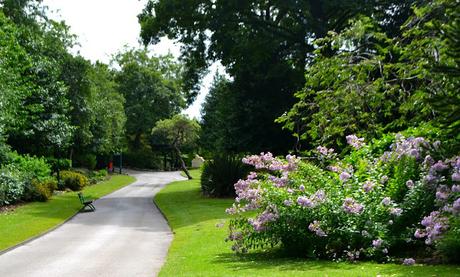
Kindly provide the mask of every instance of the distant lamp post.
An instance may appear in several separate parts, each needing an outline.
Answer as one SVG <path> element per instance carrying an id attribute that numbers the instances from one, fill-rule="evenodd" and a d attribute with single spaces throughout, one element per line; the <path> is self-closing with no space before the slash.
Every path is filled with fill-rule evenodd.
<path id="1" fill-rule="evenodd" d="M 123 160 L 122 153 L 121 149 L 119 153 L 115 153 L 114 156 L 117 157 L 118 155 L 119 170 L 119 174 L 122 174 Z"/>

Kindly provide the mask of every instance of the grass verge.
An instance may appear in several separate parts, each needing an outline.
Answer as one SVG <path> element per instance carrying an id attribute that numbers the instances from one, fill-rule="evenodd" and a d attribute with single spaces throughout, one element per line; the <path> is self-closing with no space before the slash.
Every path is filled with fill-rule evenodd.
<path id="1" fill-rule="evenodd" d="M 56 195 L 46 202 L 36 202 L 28 203 L 8 212 L 0 213 L 0 251 L 6 249 L 44 232 L 63 222 L 80 210 L 82 206 L 77 196 L 77 192 L 68 192 L 60 195 Z M 84 195 L 92 199 L 96 199 L 127 185 L 135 181 L 135 177 L 123 175 L 113 175 L 110 179 L 91 186 L 86 187 L 83 191 Z"/>
<path id="2" fill-rule="evenodd" d="M 460 266 L 438 266 L 416 265 L 410 267 L 392 264 L 381 264 L 366 262 L 354 264 L 278 257 L 275 253 L 253 253 L 242 255 L 236 255 L 230 249 L 231 244 L 224 241 L 227 234 L 227 223 L 222 227 L 216 227 L 228 222 L 229 218 L 224 211 L 231 206 L 232 199 L 214 199 L 201 196 L 199 182 L 199 170 L 192 170 L 193 180 L 175 182 L 168 185 L 156 195 L 155 201 L 166 216 L 175 234 L 166 262 L 160 272 L 160 276 L 330 276 L 350 277 L 361 276 L 460 276 Z"/>

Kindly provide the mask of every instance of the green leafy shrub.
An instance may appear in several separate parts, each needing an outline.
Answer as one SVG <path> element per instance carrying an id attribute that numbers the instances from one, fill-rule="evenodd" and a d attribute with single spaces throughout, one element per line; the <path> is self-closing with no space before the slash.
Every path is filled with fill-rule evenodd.
<path id="1" fill-rule="evenodd" d="M 93 184 L 106 180 L 108 176 L 108 171 L 105 169 L 100 169 L 102 170 L 95 171 L 91 171 L 89 175 L 90 183 Z"/>
<path id="2" fill-rule="evenodd" d="M 96 155 L 89 153 L 85 153 L 87 154 L 81 154 L 76 156 L 75 159 L 77 166 L 88 168 L 89 170 L 93 170 L 96 167 L 97 163 L 97 159 Z"/>
<path id="3" fill-rule="evenodd" d="M 123 164 L 134 168 L 147 169 L 161 169 L 165 170 L 163 163 L 163 156 L 156 154 L 149 149 L 142 149 L 140 150 L 131 150 L 123 154 Z M 119 161 L 116 161 L 117 166 Z"/>
<path id="4" fill-rule="evenodd" d="M 29 184 L 33 178 L 34 179 L 43 180 L 49 178 L 51 174 L 51 167 L 44 158 L 33 157 L 28 155 L 20 155 L 15 152 L 12 152 L 11 157 L 11 166 L 14 166 L 16 170 L 20 172 L 24 177 Z"/>
<path id="5" fill-rule="evenodd" d="M 460 255 L 459 257 L 460 249 L 460 218 L 456 217 L 458 218 L 453 218 L 449 224 L 450 228 L 446 234 L 439 242 L 438 247 L 440 254 L 444 257 L 447 262 L 460 263 Z"/>
<path id="6" fill-rule="evenodd" d="M 19 201 L 23 195 L 25 188 L 25 183 L 22 177 L 16 173 L 6 170 L 2 169 L 0 173 L 0 206 L 13 204 Z"/>
<path id="7" fill-rule="evenodd" d="M 84 175 L 80 173 L 71 171 L 60 171 L 60 176 L 62 180 L 62 186 L 64 186 L 59 188 L 61 189 L 66 188 L 70 189 L 74 191 L 78 191 L 82 189 L 86 186 L 89 185 L 89 181 L 87 177 Z"/>
<path id="8" fill-rule="evenodd" d="M 24 200 L 29 201 L 47 201 L 53 194 L 54 190 L 58 189 L 57 188 L 57 181 L 53 178 L 47 178 L 49 179 L 42 180 L 40 181 L 36 179 L 33 180 L 26 190 L 24 194 Z"/>
<path id="9" fill-rule="evenodd" d="M 59 169 L 60 170 L 70 170 L 72 167 L 72 161 L 69 159 L 58 159 L 53 157 L 50 157 L 46 158 L 47 162 L 51 165 L 52 171 L 55 172 Z"/>
<path id="10" fill-rule="evenodd" d="M 230 156 L 216 156 L 214 159 L 206 161 L 203 166 L 201 178 L 201 188 L 204 195 L 216 197 L 226 197 L 235 195 L 235 190 L 233 184 L 247 175 L 249 171 L 249 167 L 243 164 L 239 158 Z"/>

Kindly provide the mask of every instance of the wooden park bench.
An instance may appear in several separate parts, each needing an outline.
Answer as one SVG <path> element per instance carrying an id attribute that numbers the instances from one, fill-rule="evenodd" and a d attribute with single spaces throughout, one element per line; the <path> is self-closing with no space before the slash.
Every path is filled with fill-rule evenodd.
<path id="1" fill-rule="evenodd" d="M 84 205 L 85 206 L 81 209 L 83 210 L 87 207 L 88 207 L 93 211 L 97 210 L 96 209 L 92 203 L 93 203 L 93 200 L 91 200 L 85 199 L 85 198 L 81 192 L 79 192 L 78 195 L 80 201 L 82 205 Z"/>

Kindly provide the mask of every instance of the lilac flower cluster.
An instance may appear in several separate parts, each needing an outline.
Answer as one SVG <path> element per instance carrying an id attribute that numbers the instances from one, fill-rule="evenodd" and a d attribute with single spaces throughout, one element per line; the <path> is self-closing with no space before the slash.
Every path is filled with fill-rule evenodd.
<path id="1" fill-rule="evenodd" d="M 253 227 L 256 232 L 258 232 L 263 231 L 266 227 L 266 223 L 276 221 L 279 217 L 279 215 L 276 206 L 271 206 L 267 207 L 267 209 L 254 219 L 249 219 L 248 221 Z"/>
<path id="2" fill-rule="evenodd" d="M 263 153 L 263 152 L 259 155 L 254 155 L 243 158 L 242 161 L 243 163 L 254 166 L 257 169 L 267 169 L 273 171 L 292 171 L 296 170 L 299 162 L 299 160 L 296 156 L 290 155 L 286 156 L 287 163 L 285 163 L 279 159 L 275 158 L 271 152 Z"/>
<path id="3" fill-rule="evenodd" d="M 254 210 L 258 208 L 262 192 L 259 182 L 256 178 L 257 178 L 257 173 L 251 172 L 248 176 L 246 180 L 240 180 L 234 184 L 235 190 L 237 196 L 235 199 L 236 204 L 235 204 L 230 208 L 226 209 L 227 214 L 235 214 L 246 211 L 250 210 Z M 243 202 L 245 203 L 242 207 L 241 204 Z"/>
<path id="4" fill-rule="evenodd" d="M 453 170 L 451 178 L 453 182 L 455 182 L 460 183 L 460 157 L 456 157 L 452 159 L 451 160 L 450 162 Z"/>
<path id="5" fill-rule="evenodd" d="M 366 181 L 363 185 L 362 187 L 365 192 L 367 193 L 373 190 L 376 185 L 375 182 L 370 181 Z"/>
<path id="6" fill-rule="evenodd" d="M 325 201 L 326 197 L 324 190 L 319 190 L 317 191 L 309 197 L 304 196 L 300 196 L 297 198 L 297 202 L 300 206 L 309 208 L 313 208 L 317 206 L 319 204 Z"/>
<path id="7" fill-rule="evenodd" d="M 313 222 L 309 224 L 308 229 L 313 232 L 315 232 L 316 235 L 320 237 L 324 237 L 328 235 L 322 230 L 320 226 L 322 222 L 314 220 Z"/>
<path id="8" fill-rule="evenodd" d="M 452 207 L 452 213 L 456 214 L 460 214 L 460 198 L 458 198 L 453 202 Z"/>
<path id="9" fill-rule="evenodd" d="M 449 168 L 448 164 L 444 163 L 443 161 L 439 161 L 435 163 L 433 159 L 429 155 L 425 157 L 424 163 L 424 167 L 428 169 L 428 173 L 425 177 L 424 179 L 425 183 L 432 185 L 436 185 L 440 180 L 442 176 L 442 173 L 448 169 Z"/>
<path id="10" fill-rule="evenodd" d="M 364 140 L 364 138 L 359 138 L 355 135 L 350 135 L 346 136 L 347 143 L 356 149 L 359 149 L 365 145 Z"/>
<path id="11" fill-rule="evenodd" d="M 405 260 L 404 258 L 403 265 L 410 266 L 415 264 L 415 260 L 412 258 L 406 258 Z"/>
<path id="12" fill-rule="evenodd" d="M 339 179 L 343 182 L 344 182 L 344 183 L 348 181 L 352 176 L 351 174 L 345 171 L 344 171 L 339 175 Z"/>
<path id="13" fill-rule="evenodd" d="M 421 223 L 425 228 L 424 230 L 420 229 L 417 229 L 414 235 L 417 238 L 425 238 L 425 244 L 430 245 L 435 241 L 441 237 L 443 233 L 448 227 L 448 218 L 441 215 L 439 211 L 432 211 L 429 216 L 424 217 Z"/>
<path id="14" fill-rule="evenodd" d="M 396 142 L 391 146 L 392 152 L 397 156 L 395 157 L 399 159 L 404 156 L 411 156 L 417 159 L 420 159 L 423 150 L 429 147 L 429 143 L 422 137 L 415 137 L 406 138 L 400 134 L 397 134 L 396 138 Z"/>
<path id="15" fill-rule="evenodd" d="M 329 160 L 334 158 L 338 155 L 333 151 L 336 151 L 332 148 L 328 148 L 324 146 L 318 146 L 316 149 L 316 150 L 320 156 L 320 158 L 327 159 Z"/>
<path id="16" fill-rule="evenodd" d="M 372 247 L 375 248 L 380 248 L 382 246 L 383 240 L 379 238 L 377 239 L 372 241 Z"/>
<path id="17" fill-rule="evenodd" d="M 444 202 L 448 199 L 450 195 L 450 191 L 449 187 L 445 185 L 442 185 L 438 187 L 436 193 L 436 199 L 439 201 Z"/>
<path id="18" fill-rule="evenodd" d="M 406 183 L 407 188 L 411 189 L 414 188 L 415 185 L 413 181 L 412 180 L 408 180 Z"/>
<path id="19" fill-rule="evenodd" d="M 348 197 L 349 198 L 345 198 L 345 199 L 342 206 L 343 210 L 347 213 L 355 214 L 359 214 L 363 211 L 364 207 L 362 204 L 358 203 L 352 198 Z"/>

